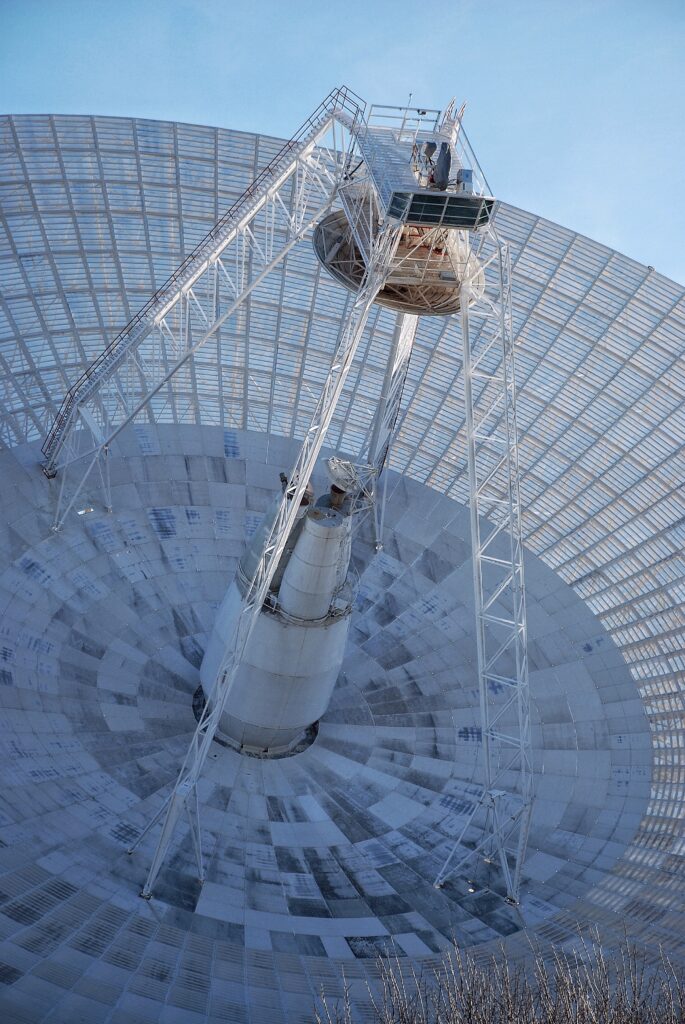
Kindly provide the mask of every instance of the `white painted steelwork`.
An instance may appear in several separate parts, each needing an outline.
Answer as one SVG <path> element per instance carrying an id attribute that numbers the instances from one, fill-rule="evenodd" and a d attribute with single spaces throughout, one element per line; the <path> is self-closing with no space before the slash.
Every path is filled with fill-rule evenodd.
<path id="1" fill-rule="evenodd" d="M 504 874 L 508 898 L 516 903 L 532 797 L 530 782 L 530 737 L 516 447 L 510 277 L 502 249 L 489 223 L 494 201 L 452 109 L 430 126 L 421 112 L 412 122 L 405 111 L 398 126 L 395 108 L 372 108 L 365 120 L 345 89 L 331 94 L 274 164 L 265 184 L 247 190 L 247 210 L 238 225 L 225 218 L 224 229 L 208 239 L 173 278 L 171 289 L 152 300 L 159 324 L 178 306 L 182 356 L 109 436 L 104 437 L 87 402 L 94 396 L 96 409 L 103 409 L 101 392 L 113 385 L 118 409 L 122 391 L 116 380 L 121 355 L 118 347 L 83 386 L 83 402 L 72 396 L 46 442 L 47 476 L 54 470 L 57 452 L 67 436 L 74 438 L 73 462 L 83 457 L 73 419 L 77 412 L 91 432 L 85 474 L 62 514 L 57 513 L 55 528 L 64 520 L 92 466 L 108 451 L 111 439 L 136 415 L 299 240 L 339 198 L 363 267 L 357 277 L 359 288 L 309 430 L 247 592 L 235 633 L 235 644 L 220 663 L 211 706 L 206 706 L 168 804 L 161 837 L 142 893 L 148 899 L 183 807 L 188 806 L 246 647 L 286 545 L 304 491 L 359 344 L 372 303 L 398 270 L 398 252 L 408 225 L 454 233 L 439 258 L 448 256 L 459 294 L 465 370 L 465 396 L 478 646 L 479 681 L 484 747 L 484 800 L 492 803 L 487 829 Z M 369 466 L 372 476 L 381 469 L 397 422 L 397 412 L 416 327 L 411 318 L 400 319 L 385 376 L 384 391 L 369 440 Z M 292 212 L 286 212 L 286 238 L 279 238 L 267 220 L 261 245 L 252 227 L 262 207 L 279 218 L 286 209 L 279 189 L 296 174 Z M 456 180 L 435 184 L 429 158 L 420 155 L 427 138 L 455 161 Z M 224 250 L 241 238 L 243 258 L 235 281 L 226 274 Z M 473 340 L 469 334 L 469 304 L 479 307 L 489 325 Z M 517 811 L 501 811 L 500 783 L 504 793 L 518 785 Z M 496 525 L 483 543 L 480 539 L 478 516 L 489 512 Z M 504 688 L 508 698 L 491 715 L 489 704 L 492 686 Z M 473 399 L 472 373 L 485 380 L 482 409 Z M 250 259 L 262 258 L 255 277 L 246 273 L 245 238 L 250 240 Z M 233 289 L 224 310 L 219 298 L 220 269 Z M 198 299 L 200 281 L 206 281 L 213 322 Z M 516 831 L 515 869 L 511 873 L 506 846 Z M 399 261 L 411 270 L 418 246 L 410 245 Z M 493 412 L 504 416 L 505 428 L 499 436 L 492 427 Z M 126 356 L 136 353 L 136 332 L 121 347 Z M 508 554 L 494 554 L 495 542 L 510 537 Z M 322 137 L 337 125 L 340 133 L 325 148 Z M 496 565 L 500 575 L 491 588 L 484 578 Z M 428 260 L 435 258 L 435 239 L 428 247 Z M 495 386 L 495 397 L 489 401 L 487 384 Z M 197 850 L 201 842 L 191 813 Z M 519 715 L 513 723 L 507 716 L 513 707 Z M 502 495 L 500 476 L 504 472 L 506 489 Z M 505 662 L 514 654 L 513 669 Z"/>
<path id="2" fill-rule="evenodd" d="M 484 772 L 483 794 L 464 824 L 434 883 L 438 888 L 475 856 L 499 860 L 509 900 L 517 904 L 533 803 L 530 709 L 519 477 L 514 344 L 511 316 L 511 274 L 508 248 L 493 233 L 481 243 L 480 254 L 486 268 L 493 270 L 491 294 L 485 296 L 485 327 L 478 333 L 472 331 L 470 302 L 462 303 L 461 319 L 474 590 Z M 482 827 L 479 840 L 469 847 L 470 831 L 476 820 Z M 468 295 L 468 280 L 462 290 Z"/>
<path id="3" fill-rule="evenodd" d="M 374 498 L 373 506 L 374 518 L 374 539 L 377 552 L 382 548 L 384 517 L 387 498 L 387 473 L 384 478 L 382 488 L 378 491 L 379 480 L 386 462 L 392 440 L 396 432 L 406 378 L 419 320 L 417 316 L 406 313 L 398 313 L 393 338 L 372 430 L 366 451 L 366 462 L 374 470 L 370 483 Z"/>
<path id="4" fill-rule="evenodd" d="M 297 515 L 299 507 L 325 439 L 327 431 L 360 342 L 365 324 L 377 293 L 383 285 L 402 227 L 390 223 L 382 226 L 373 245 L 366 277 L 353 305 L 349 318 L 341 328 L 339 344 L 311 425 L 289 478 L 289 483 L 283 495 L 277 516 L 266 543 L 254 575 L 249 584 L 235 634 L 235 646 L 227 652 L 220 666 L 212 704 L 207 704 L 198 724 L 175 786 L 163 810 L 164 816 L 162 831 L 141 895 L 149 900 L 157 876 L 164 861 L 180 816 L 196 797 L 196 786 L 245 651 Z M 200 841 L 196 820 L 190 813 L 189 818 L 198 850 Z M 198 877 L 204 878 L 201 854 L 198 858 Z M 140 835 L 138 842 L 161 815 Z"/>
<path id="5" fill-rule="evenodd" d="M 175 399 L 170 382 L 198 350 L 242 307 L 252 292 L 279 264 L 329 208 L 350 160 L 355 129 L 363 114 L 357 98 L 344 87 L 332 92 L 189 256 L 67 393 L 43 446 L 45 475 L 51 477 L 63 470 L 54 525 L 58 529 L 73 506 L 96 463 L 102 475 L 109 446 L 127 424 L 136 418 L 158 395 L 174 407 Z M 81 461 L 86 463 L 69 498 L 65 494 L 66 469 Z"/>
<path id="6" fill-rule="evenodd" d="M 418 325 L 418 317 L 410 314 L 398 314 L 393 341 L 385 371 L 382 388 L 367 451 L 367 462 L 375 467 L 378 474 L 382 471 L 397 424 L 405 381 Z"/>

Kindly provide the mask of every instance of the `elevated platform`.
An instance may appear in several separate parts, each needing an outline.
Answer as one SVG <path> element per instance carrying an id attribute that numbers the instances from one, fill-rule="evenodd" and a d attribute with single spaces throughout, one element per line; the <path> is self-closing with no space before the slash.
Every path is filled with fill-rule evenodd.
<path id="1" fill-rule="evenodd" d="M 426 130 L 420 118 L 418 123 L 395 127 L 386 123 L 374 123 L 373 108 L 369 121 L 358 135 L 358 145 L 382 203 L 382 212 L 388 216 L 415 226 L 456 228 L 475 231 L 488 223 L 494 211 L 495 199 L 484 191 L 485 182 L 470 164 L 475 162 L 457 146 L 453 146 L 450 133 L 430 127 Z M 452 158 L 448 165 L 446 186 L 440 188 L 435 175 L 437 161 L 425 153 L 439 154 L 442 144 L 450 146 Z"/>

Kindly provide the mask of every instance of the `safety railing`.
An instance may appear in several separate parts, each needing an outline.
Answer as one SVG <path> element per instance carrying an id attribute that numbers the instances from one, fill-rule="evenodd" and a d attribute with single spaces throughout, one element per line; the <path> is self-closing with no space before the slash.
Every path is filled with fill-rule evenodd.
<path id="1" fill-rule="evenodd" d="M 332 91 L 262 170 L 248 187 L 145 304 L 68 390 L 42 447 L 42 451 L 49 463 L 60 444 L 60 439 L 76 406 L 97 386 L 97 380 L 108 370 L 113 371 L 118 363 L 124 359 L 138 331 L 149 328 L 153 310 L 160 305 L 165 296 L 181 287 L 202 258 L 214 250 L 226 226 L 259 197 L 263 190 L 274 178 L 286 159 L 305 146 L 320 129 L 323 122 L 338 110 L 349 116 L 355 126 L 363 119 L 365 102 L 348 88 L 343 86 Z"/>

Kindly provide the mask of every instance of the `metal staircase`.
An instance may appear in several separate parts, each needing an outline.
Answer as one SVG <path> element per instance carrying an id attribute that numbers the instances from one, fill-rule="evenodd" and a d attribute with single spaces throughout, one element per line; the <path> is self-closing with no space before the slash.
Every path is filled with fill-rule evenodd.
<path id="1" fill-rule="evenodd" d="M 99 413 L 100 436 L 94 435 L 94 450 L 110 443 L 116 435 L 141 409 L 126 409 L 119 417 L 108 416 L 97 400 L 98 393 L 133 355 L 152 330 L 169 331 L 168 316 L 178 303 L 184 301 L 199 304 L 196 293 L 208 274 L 228 273 L 220 258 L 239 235 L 249 238 L 257 246 L 249 227 L 267 204 L 272 204 L 279 224 L 285 216 L 285 227 L 297 238 L 301 236 L 307 202 L 313 199 L 300 184 L 299 208 L 290 217 L 281 199 L 275 199 L 300 166 L 309 173 L 311 190 L 316 192 L 318 184 L 322 203 L 328 199 L 343 169 L 345 153 L 337 153 L 332 165 L 313 155 L 315 145 L 325 134 L 336 117 L 343 117 L 352 132 L 362 118 L 363 108 L 352 92 L 344 87 L 332 91 L 302 126 L 205 237 L 67 392 L 42 448 L 45 459 L 43 469 L 47 477 L 53 477 L 59 468 L 66 467 L 74 457 L 83 458 L 83 451 L 68 451 L 74 430 L 93 428 L 83 411 L 93 404 Z M 212 326 L 206 310 L 199 310 L 206 327 Z M 206 330 L 200 345 L 210 336 Z M 286 254 L 282 249 L 279 258 Z"/>

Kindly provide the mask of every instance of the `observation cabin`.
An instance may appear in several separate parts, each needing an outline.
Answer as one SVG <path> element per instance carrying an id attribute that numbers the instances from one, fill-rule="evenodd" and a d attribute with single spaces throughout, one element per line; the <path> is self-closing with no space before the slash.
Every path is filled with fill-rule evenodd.
<path id="1" fill-rule="evenodd" d="M 452 103 L 442 115 L 440 111 L 371 105 L 366 123 L 358 135 L 358 160 L 350 164 L 340 195 L 342 207 L 325 217 L 314 232 L 314 249 L 320 261 L 333 277 L 353 292 L 359 290 L 368 262 L 370 244 L 380 220 L 391 219 L 405 224 L 386 283 L 375 301 L 405 314 L 447 316 L 459 311 L 462 280 L 468 276 L 474 298 L 484 291 L 483 275 L 469 244 L 468 233 L 488 225 L 496 203 L 460 125 L 462 110 L 455 116 Z"/>

